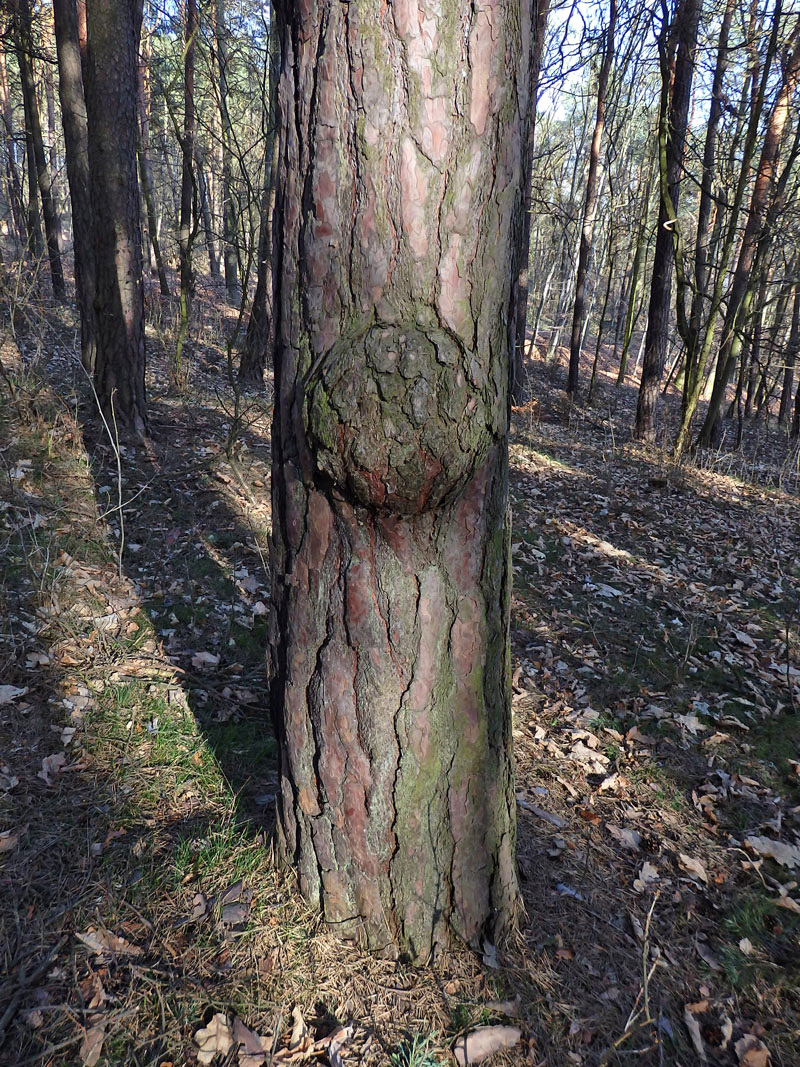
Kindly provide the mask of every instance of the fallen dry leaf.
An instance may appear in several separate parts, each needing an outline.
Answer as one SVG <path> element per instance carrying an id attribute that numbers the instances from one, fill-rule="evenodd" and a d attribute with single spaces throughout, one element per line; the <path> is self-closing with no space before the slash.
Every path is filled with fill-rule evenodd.
<path id="1" fill-rule="evenodd" d="M 299 1005 L 295 1005 L 292 1011 L 293 1026 L 289 1044 L 289 1050 L 295 1052 L 307 1046 L 309 1042 L 307 1027 L 301 1009 Z"/>
<path id="2" fill-rule="evenodd" d="M 79 1054 L 83 1067 L 95 1067 L 100 1058 L 108 1022 L 102 1016 L 96 1015 L 91 1018 L 92 1026 L 85 1033 L 79 1050 Z"/>
<path id="3" fill-rule="evenodd" d="M 694 1048 L 701 1063 L 707 1063 L 708 1059 L 699 1025 L 691 1010 L 692 1005 L 686 1005 L 684 1009 L 684 1023 L 689 1033 Z"/>
<path id="4" fill-rule="evenodd" d="M 792 868 L 800 866 L 800 847 L 761 836 L 751 836 L 744 839 L 745 846 L 755 852 L 763 858 L 771 858 L 781 865 Z"/>
<path id="5" fill-rule="evenodd" d="M 22 696 L 28 692 L 28 687 L 19 688 L 12 685 L 4 684 L 0 686 L 0 706 L 8 704 Z"/>
<path id="6" fill-rule="evenodd" d="M 330 1036 L 327 1051 L 330 1067 L 344 1067 L 344 1061 L 341 1054 L 341 1050 L 346 1043 L 351 1040 L 355 1031 L 355 1027 L 352 1023 L 338 1029 Z"/>
<path id="7" fill-rule="evenodd" d="M 9 852 L 16 848 L 19 840 L 17 835 L 8 830 L 0 833 L 0 853 Z"/>
<path id="8" fill-rule="evenodd" d="M 753 1035 L 747 1034 L 737 1041 L 734 1046 L 739 1063 L 739 1067 L 767 1067 L 770 1058 L 769 1051 L 763 1043 Z"/>
<path id="9" fill-rule="evenodd" d="M 640 851 L 642 842 L 641 835 L 635 830 L 618 826 L 610 823 L 605 827 L 611 835 L 625 848 L 635 851 Z"/>
<path id="10" fill-rule="evenodd" d="M 52 784 L 52 776 L 57 775 L 66 764 L 66 755 L 63 751 L 47 756 L 42 759 L 42 769 L 37 773 L 37 777 L 41 778 L 48 785 Z"/>
<path id="11" fill-rule="evenodd" d="M 206 651 L 202 651 L 194 654 L 191 661 L 192 665 L 199 669 L 218 666 L 220 661 L 220 656 Z"/>
<path id="12" fill-rule="evenodd" d="M 521 1041 L 521 1031 L 517 1027 L 505 1026 L 490 1026 L 476 1029 L 459 1038 L 456 1042 L 453 1050 L 460 1067 L 479 1062 L 499 1050 L 513 1047 Z"/>
<path id="13" fill-rule="evenodd" d="M 633 883 L 633 888 L 638 892 L 645 892 L 650 886 L 659 881 L 660 877 L 659 871 L 649 861 L 645 861 L 643 864 L 638 876 Z"/>
<path id="14" fill-rule="evenodd" d="M 233 1023 L 233 1043 L 237 1049 L 239 1067 L 260 1067 L 266 1061 L 266 1048 L 260 1036 L 244 1024 L 240 1018 L 236 1017 Z"/>
<path id="15" fill-rule="evenodd" d="M 694 877 L 700 879 L 703 883 L 707 885 L 709 880 L 708 875 L 703 864 L 698 860 L 680 852 L 679 857 L 679 863 L 682 869 Z"/>
<path id="16" fill-rule="evenodd" d="M 194 1040 L 199 1049 L 197 1056 L 198 1062 L 205 1067 L 211 1064 L 217 1054 L 227 1055 L 233 1043 L 233 1036 L 227 1017 L 224 1013 L 216 1013 L 206 1027 L 197 1030 L 194 1035 Z"/>
<path id="17" fill-rule="evenodd" d="M 86 932 L 76 934 L 77 938 L 96 955 L 118 955 L 139 956 L 143 953 L 141 948 L 132 944 L 123 938 L 104 930 L 100 930 L 90 927 Z"/>
<path id="18" fill-rule="evenodd" d="M 741 953 L 746 956 L 752 955 L 753 950 L 753 946 L 750 940 L 746 937 L 739 940 L 738 946 Z"/>

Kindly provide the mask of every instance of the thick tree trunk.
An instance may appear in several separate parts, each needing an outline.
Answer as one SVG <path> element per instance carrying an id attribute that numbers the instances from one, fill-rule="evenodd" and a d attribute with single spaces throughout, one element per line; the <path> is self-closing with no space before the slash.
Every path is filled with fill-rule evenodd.
<path id="1" fill-rule="evenodd" d="M 112 418 L 121 436 L 142 437 L 147 431 L 145 388 L 145 352 L 141 233 L 136 151 L 137 131 L 136 72 L 139 30 L 141 25 L 141 0 L 87 0 L 89 70 L 87 100 L 90 169 L 92 174 L 97 282 L 98 345 L 95 369 L 95 389 L 110 427 Z"/>
<path id="2" fill-rule="evenodd" d="M 30 0 L 12 0 L 15 20 L 15 48 L 19 66 L 25 115 L 28 149 L 33 155 L 39 196 L 41 203 L 53 293 L 57 300 L 65 300 L 66 293 L 60 253 L 60 228 L 52 192 L 52 177 L 45 153 L 32 59 L 33 51 Z"/>
<path id="3" fill-rule="evenodd" d="M 567 392 L 573 397 L 577 390 L 586 300 L 586 285 L 593 240 L 599 188 L 600 151 L 605 124 L 606 99 L 609 78 L 614 55 L 614 35 L 616 19 L 616 0 L 609 0 L 609 21 L 606 33 L 603 56 L 598 81 L 595 125 L 590 149 L 588 169 L 574 299 Z"/>
<path id="4" fill-rule="evenodd" d="M 66 163 L 71 202 L 76 292 L 81 325 L 81 362 L 90 375 L 94 371 L 97 343 L 97 319 L 95 305 L 96 279 L 91 184 L 86 107 L 78 32 L 76 0 L 52 0 L 59 71 L 59 89 L 66 153 Z"/>
<path id="5" fill-rule="evenodd" d="M 660 43 L 662 89 L 659 122 L 659 168 L 661 193 L 644 351 L 644 361 L 638 399 L 634 437 L 651 442 L 655 440 L 657 406 L 666 357 L 666 345 L 669 323 L 673 262 L 672 218 L 678 209 L 679 193 L 702 0 L 679 0 L 673 27 Z"/>
<path id="6" fill-rule="evenodd" d="M 281 249 L 277 289 L 276 397 L 273 436 L 273 612 L 270 697 L 277 720 L 281 759 L 280 833 L 283 853 L 296 868 L 302 892 L 336 929 L 379 951 L 423 962 L 447 942 L 451 930 L 476 947 L 512 921 L 517 909 L 508 640 L 510 582 L 507 483 L 509 328 L 514 251 L 522 223 L 524 154 L 528 119 L 529 6 L 510 3 L 429 6 L 424 22 L 410 2 L 315 0 L 278 11 L 282 50 L 277 238 Z"/>
<path id="7" fill-rule="evenodd" d="M 237 214 L 234 199 L 231 155 L 233 135 L 233 130 L 228 107 L 228 61 L 227 26 L 225 0 L 215 0 L 215 36 L 217 49 L 219 106 L 221 126 L 223 239 L 224 266 L 228 303 L 237 307 L 241 299 L 241 290 L 238 277 L 237 232 Z"/>

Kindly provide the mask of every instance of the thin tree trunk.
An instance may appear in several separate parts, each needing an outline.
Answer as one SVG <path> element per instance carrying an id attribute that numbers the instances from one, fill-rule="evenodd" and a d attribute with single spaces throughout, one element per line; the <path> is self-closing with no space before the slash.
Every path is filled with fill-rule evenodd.
<path id="1" fill-rule="evenodd" d="M 203 163 L 203 159 L 196 145 L 196 165 L 198 189 L 203 226 L 209 263 L 209 270 L 213 279 L 217 280 L 221 279 L 220 265 L 215 244 L 212 220 L 211 216 L 209 187 Z"/>
<path id="2" fill-rule="evenodd" d="M 222 200 L 224 267 L 228 302 L 233 306 L 238 306 L 241 299 L 241 289 L 239 283 L 237 245 L 238 236 L 237 215 L 233 189 L 231 150 L 233 134 L 228 105 L 228 59 L 227 28 L 225 0 L 215 0 L 215 34 L 217 54 L 219 107 L 222 132 L 221 142 L 222 164 Z"/>
<path id="3" fill-rule="evenodd" d="M 59 91 L 66 152 L 66 163 L 71 202 L 76 293 L 81 325 L 81 362 L 90 375 L 95 369 L 98 328 L 95 306 L 96 278 L 91 181 L 86 105 L 78 30 L 76 0 L 53 0 L 54 25 L 59 69 Z"/>
<path id="4" fill-rule="evenodd" d="M 520 262 L 514 294 L 511 320 L 514 324 L 512 351 L 513 367 L 512 398 L 516 404 L 523 400 L 525 378 L 524 363 L 526 347 L 529 288 L 529 273 L 531 268 L 530 245 L 531 221 L 531 204 L 530 200 L 538 89 L 550 4 L 551 0 L 532 0 L 532 28 L 530 82 L 530 94 L 531 110 L 525 171 L 526 208 L 520 240 L 519 258 Z"/>
<path id="5" fill-rule="evenodd" d="M 671 223 L 677 210 L 693 77 L 702 0 L 680 0 L 672 28 L 665 25 L 659 47 L 662 84 L 659 120 L 659 171 L 661 195 L 648 312 L 648 320 L 634 434 L 637 439 L 653 442 L 656 435 L 656 418 L 661 380 L 665 366 L 674 255 Z"/>
<path id="6" fill-rule="evenodd" d="M 609 0 L 609 22 L 606 30 L 603 57 L 598 79 L 596 117 L 590 151 L 576 280 L 570 348 L 570 355 L 567 391 L 572 397 L 577 392 L 583 325 L 586 299 L 586 284 L 593 239 L 598 200 L 600 152 L 605 124 L 606 98 L 611 68 L 614 56 L 614 37 L 617 9 L 615 0 Z"/>
<path id="7" fill-rule="evenodd" d="M 182 159 L 179 234 L 180 305 L 178 333 L 175 356 L 175 372 L 178 379 L 182 370 L 182 360 L 188 329 L 194 286 L 194 276 L 192 264 L 193 238 L 193 208 L 195 187 L 193 170 L 195 150 L 194 74 L 195 70 L 196 0 L 185 0 L 184 108 L 184 123 L 180 146 Z"/>
<path id="8" fill-rule="evenodd" d="M 751 276 L 759 243 L 762 238 L 769 198 L 774 186 L 781 140 L 789 113 L 790 101 L 800 79 L 800 48 L 789 52 L 783 75 L 783 79 L 768 123 L 752 193 L 749 213 L 729 294 L 727 310 L 723 322 L 722 339 L 712 394 L 703 426 L 698 437 L 698 446 L 708 446 L 712 441 L 727 387 L 741 347 L 741 323 L 746 319 L 753 297 Z M 792 44 L 796 43 L 800 28 L 799 22 L 792 37 Z M 779 4 L 774 17 L 779 18 Z"/>
<path id="9" fill-rule="evenodd" d="M 276 710 L 281 762 L 280 848 L 297 873 L 301 890 L 336 930 L 388 955 L 424 962 L 446 944 L 452 931 L 475 947 L 512 923 L 518 904 L 509 692 L 509 524 L 507 508 L 508 318 L 524 201 L 522 186 L 528 115 L 527 7 L 500 0 L 491 10 L 460 0 L 455 9 L 434 1 L 425 24 L 402 2 L 369 10 L 333 0 L 313 0 L 305 7 L 279 5 L 282 52 L 280 145 L 276 239 L 281 250 L 276 297 L 276 395 L 273 440 L 273 503 L 271 705 Z"/>
<path id="10" fill-rule="evenodd" d="M 649 213 L 650 195 L 650 182 L 648 179 L 644 192 L 642 214 L 637 233 L 633 262 L 631 270 L 631 281 L 625 319 L 622 350 L 616 384 L 620 386 L 624 383 L 627 369 L 627 364 L 636 318 L 636 309 L 643 266 L 646 259 L 647 237 L 647 221 Z"/>
<path id="11" fill-rule="evenodd" d="M 13 0 L 15 49 L 19 65 L 29 150 L 33 154 L 38 190 L 44 221 L 46 241 L 53 292 L 57 300 L 65 300 L 66 294 L 60 251 L 59 233 L 60 228 L 52 193 L 52 181 L 44 147 L 32 60 L 33 45 L 32 40 L 31 15 L 29 0 Z"/>
<path id="12" fill-rule="evenodd" d="M 798 352 L 800 348 L 800 285 L 795 284 L 790 336 L 786 349 L 785 365 L 779 415 L 779 424 L 785 427 L 789 426 L 795 371 Z"/>
<path id="13" fill-rule="evenodd" d="M 139 32 L 141 27 L 141 0 L 116 0 L 112 5 L 104 0 L 88 0 L 87 9 L 89 71 L 87 89 L 88 140 L 94 209 L 95 257 L 97 280 L 98 347 L 95 368 L 95 388 L 108 423 L 123 436 L 138 438 L 147 434 L 142 250 L 136 150 L 137 134 L 137 97 L 136 78 Z"/>
<path id="14" fill-rule="evenodd" d="M 137 161 L 142 190 L 145 201 L 148 236 L 159 282 L 161 296 L 167 299 L 171 296 L 159 239 L 159 222 L 156 212 L 153 191 L 152 165 L 150 157 L 150 51 L 149 36 L 143 42 L 137 67 L 137 94 L 138 114 Z"/>
<path id="15" fill-rule="evenodd" d="M 5 52 L 0 48 L 0 111 L 2 115 L 6 173 L 9 193 L 9 203 L 16 233 L 20 245 L 24 247 L 28 240 L 22 184 L 17 163 L 12 110 L 9 97 L 6 58 Z"/>

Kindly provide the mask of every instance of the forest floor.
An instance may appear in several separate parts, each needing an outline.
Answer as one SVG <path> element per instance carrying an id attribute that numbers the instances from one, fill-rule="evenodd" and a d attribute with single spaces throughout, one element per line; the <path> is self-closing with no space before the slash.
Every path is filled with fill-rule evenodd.
<path id="1" fill-rule="evenodd" d="M 593 407 L 567 406 L 559 389 L 564 371 L 532 364 L 534 403 L 515 413 L 511 450 L 514 531 L 513 678 L 521 883 L 528 917 L 517 936 L 482 959 L 457 949 L 429 969 L 375 960 L 328 935 L 275 865 L 270 842 L 276 771 L 265 689 L 270 396 L 249 397 L 231 450 L 232 399 L 220 345 L 235 316 L 201 302 L 187 381 L 177 390 L 166 371 L 171 326 L 151 316 L 149 385 L 152 437 L 146 446 L 123 448 L 119 467 L 75 358 L 75 324 L 57 309 L 26 310 L 7 319 L 0 352 L 0 1064 L 160 1065 L 237 1064 L 324 1062 L 426 1067 L 452 1062 L 455 1039 L 479 1026 L 504 1022 L 522 1029 L 522 1041 L 491 1062 L 548 1065 L 800 1065 L 800 547 L 797 456 L 774 427 L 748 428 L 743 449 L 681 464 L 629 440 L 636 392 L 603 376 Z"/>

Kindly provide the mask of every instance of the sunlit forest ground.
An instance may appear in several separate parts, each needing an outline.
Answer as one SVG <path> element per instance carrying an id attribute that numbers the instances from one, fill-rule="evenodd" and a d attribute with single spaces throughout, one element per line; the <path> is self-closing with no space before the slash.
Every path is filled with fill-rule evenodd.
<path id="1" fill-rule="evenodd" d="M 528 915 L 517 936 L 481 957 L 457 950 L 427 970 L 374 959 L 326 934 L 274 861 L 271 840 L 276 771 L 263 659 L 267 639 L 270 393 L 248 397 L 236 426 L 224 348 L 234 318 L 208 286 L 198 296 L 192 349 L 181 382 L 170 372 L 174 313 L 151 301 L 148 327 L 151 441 L 114 454 L 76 357 L 77 326 L 64 309 L 9 302 L 0 355 L 0 945 L 0 1063 L 193 1065 L 204 1060 L 196 1032 L 221 1012 L 232 1028 L 233 1045 L 215 1062 L 253 1066 L 263 1062 L 451 1063 L 457 1037 L 492 1022 L 521 1027 L 523 1040 L 491 1062 L 560 1065 L 716 1063 L 789 1067 L 800 1063 L 800 717 L 800 563 L 797 453 L 773 425 L 747 425 L 743 448 L 680 464 L 630 440 L 636 383 L 617 391 L 607 366 L 591 407 L 566 405 L 563 369 L 530 360 L 532 402 L 515 412 L 511 451 L 514 534 L 513 676 L 521 884 Z M 351 1022 L 341 1054 L 326 1046 L 325 1037 Z M 287 1047 L 303 1016 L 308 1032 L 293 1054 Z"/>

